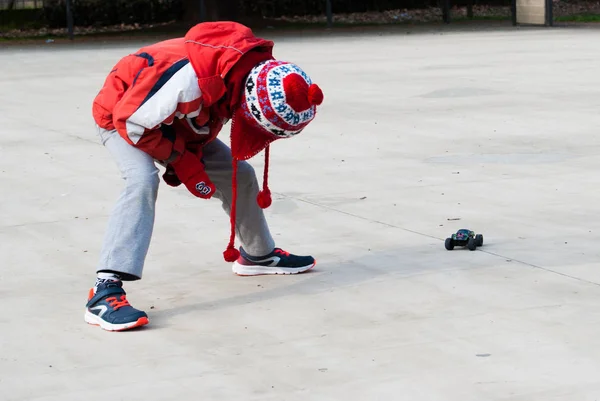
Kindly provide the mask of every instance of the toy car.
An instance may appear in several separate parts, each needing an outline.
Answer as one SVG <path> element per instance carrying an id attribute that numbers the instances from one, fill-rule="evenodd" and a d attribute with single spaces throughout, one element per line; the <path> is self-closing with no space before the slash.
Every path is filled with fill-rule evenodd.
<path id="1" fill-rule="evenodd" d="M 473 231 L 466 229 L 460 229 L 450 237 L 445 240 L 445 248 L 448 250 L 453 250 L 455 246 L 466 246 L 469 250 L 474 251 L 478 247 L 483 246 L 483 237 L 480 233 L 476 235 Z"/>

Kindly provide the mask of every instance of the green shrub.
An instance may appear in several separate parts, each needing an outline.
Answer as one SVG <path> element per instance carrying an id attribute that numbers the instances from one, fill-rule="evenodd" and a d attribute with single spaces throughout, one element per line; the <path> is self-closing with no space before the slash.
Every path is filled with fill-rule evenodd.
<path id="1" fill-rule="evenodd" d="M 11 10 L 0 10 L 0 31 L 3 31 L 17 29 L 31 29 L 43 27 L 45 24 L 43 13 L 40 9 L 13 9 Z"/>
<path id="2" fill-rule="evenodd" d="M 99 26 L 136 23 L 143 24 L 164 22 L 181 18 L 181 0 L 72 0 L 75 25 L 86 26 Z M 66 23 L 66 0 L 45 0 L 44 15 L 49 27 L 64 27 Z"/>

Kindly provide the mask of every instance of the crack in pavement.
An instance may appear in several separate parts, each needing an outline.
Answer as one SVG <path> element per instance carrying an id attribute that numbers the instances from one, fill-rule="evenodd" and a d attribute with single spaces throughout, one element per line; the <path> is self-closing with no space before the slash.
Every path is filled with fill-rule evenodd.
<path id="1" fill-rule="evenodd" d="M 336 212 L 351 217 L 397 229 L 424 237 L 441 241 L 444 241 L 444 239 L 424 233 L 374 219 L 362 216 L 324 205 L 314 202 L 280 193 L 276 194 L 289 199 L 292 199 L 324 209 Z M 480 249 L 479 251 L 487 254 L 493 256 L 505 259 L 505 260 L 509 259 L 520 264 L 568 278 L 585 283 L 597 286 L 600 286 L 600 283 L 573 276 L 554 270 L 527 262 L 514 258 L 497 253 Z"/>

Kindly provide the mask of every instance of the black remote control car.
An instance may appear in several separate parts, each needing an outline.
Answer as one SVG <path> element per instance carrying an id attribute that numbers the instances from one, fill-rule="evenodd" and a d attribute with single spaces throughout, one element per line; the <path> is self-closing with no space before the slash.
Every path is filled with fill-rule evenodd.
<path id="1" fill-rule="evenodd" d="M 477 247 L 481 247 L 483 244 L 483 236 L 480 234 L 476 234 L 472 231 L 467 229 L 460 229 L 450 237 L 445 240 L 445 248 L 448 250 L 453 250 L 455 246 L 466 246 L 469 250 L 474 251 Z"/>

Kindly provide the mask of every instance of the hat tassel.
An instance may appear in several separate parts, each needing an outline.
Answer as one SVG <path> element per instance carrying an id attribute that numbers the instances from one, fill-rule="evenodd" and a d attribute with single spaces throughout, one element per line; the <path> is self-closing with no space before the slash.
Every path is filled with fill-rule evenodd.
<path id="1" fill-rule="evenodd" d="M 257 198 L 257 202 L 259 206 L 263 209 L 268 208 L 272 203 L 272 199 L 270 190 L 268 186 L 269 159 L 270 146 L 265 147 L 265 159 L 263 181 L 263 189 L 258 193 Z"/>
<path id="2" fill-rule="evenodd" d="M 234 247 L 235 239 L 236 217 L 237 195 L 237 174 L 238 166 L 237 161 L 234 157 L 232 165 L 233 170 L 232 173 L 232 200 L 230 216 L 230 220 L 231 230 L 229 243 L 226 250 L 223 253 L 225 261 L 230 262 L 235 262 L 240 256 L 240 252 Z"/>

